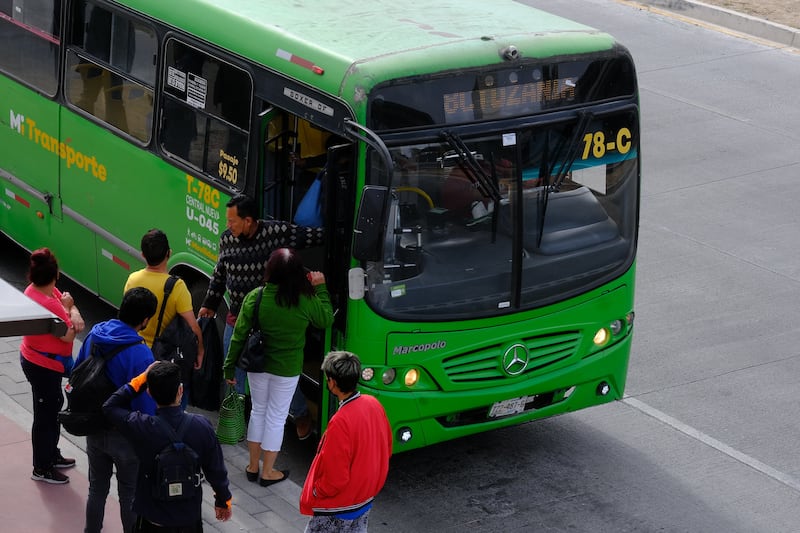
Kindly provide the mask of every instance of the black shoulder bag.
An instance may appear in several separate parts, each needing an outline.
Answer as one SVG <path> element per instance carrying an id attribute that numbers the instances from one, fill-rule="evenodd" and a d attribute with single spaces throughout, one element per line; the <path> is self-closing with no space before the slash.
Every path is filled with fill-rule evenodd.
<path id="1" fill-rule="evenodd" d="M 243 369 L 247 372 L 261 373 L 265 372 L 265 346 L 262 332 L 261 331 L 258 316 L 263 294 L 263 286 L 259 290 L 254 309 L 249 332 L 245 344 L 237 361 L 237 366 Z"/>
<path id="2" fill-rule="evenodd" d="M 197 356 L 197 336 L 183 317 L 177 314 L 162 332 L 161 330 L 163 318 L 167 301 L 178 278 L 170 275 L 164 286 L 164 295 L 159 314 L 157 326 L 152 347 L 152 351 L 155 359 L 160 360 L 172 361 L 180 366 L 182 370 L 182 379 L 186 380 L 190 374 Z"/>

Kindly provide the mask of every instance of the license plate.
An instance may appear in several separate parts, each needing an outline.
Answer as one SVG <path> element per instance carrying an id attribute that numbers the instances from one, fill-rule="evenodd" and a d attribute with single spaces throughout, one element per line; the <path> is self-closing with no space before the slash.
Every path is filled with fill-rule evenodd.
<path id="1" fill-rule="evenodd" d="M 488 417 L 493 418 L 507 416 L 517 414 L 523 412 L 526 404 L 530 401 L 530 397 L 526 396 L 525 397 L 515 398 L 501 401 L 494 403 L 490 409 Z"/>

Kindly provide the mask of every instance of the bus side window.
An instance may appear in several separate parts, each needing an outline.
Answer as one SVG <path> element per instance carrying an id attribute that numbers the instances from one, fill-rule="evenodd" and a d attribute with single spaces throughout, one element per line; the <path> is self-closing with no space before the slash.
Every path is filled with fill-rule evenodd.
<path id="1" fill-rule="evenodd" d="M 160 137 L 162 151 L 199 171 L 240 190 L 244 188 L 244 181 L 247 164 L 247 154 L 252 93 L 252 80 L 247 72 L 172 37 L 166 44 L 165 71 L 163 76 L 164 92 Z"/>
<path id="2" fill-rule="evenodd" d="M 76 2 L 72 20 L 72 33 L 67 58 L 65 79 L 67 100 L 72 104 L 108 124 L 146 143 L 151 138 L 154 97 L 156 38 L 154 30 L 148 26 L 97 6 L 89 2 Z"/>
<path id="3" fill-rule="evenodd" d="M 61 46 L 60 23 L 61 0 L 5 0 L 0 3 L 0 71 L 7 73 L 51 96 L 56 95 L 58 76 L 58 61 Z"/>

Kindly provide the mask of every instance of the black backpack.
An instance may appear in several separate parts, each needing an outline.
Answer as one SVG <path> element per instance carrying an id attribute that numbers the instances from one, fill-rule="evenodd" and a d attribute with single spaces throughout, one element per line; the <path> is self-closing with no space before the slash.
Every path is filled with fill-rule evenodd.
<path id="1" fill-rule="evenodd" d="M 157 416 L 152 417 L 164 434 L 169 437 L 170 441 L 155 457 L 151 474 L 147 476 L 151 482 L 152 495 L 155 500 L 167 502 L 193 498 L 201 488 L 203 477 L 200 467 L 199 455 L 188 445 L 183 440 L 186 431 L 193 415 L 184 412 L 183 418 L 176 432 L 167 422 Z"/>
<path id="2" fill-rule="evenodd" d="M 64 429 L 72 435 L 81 436 L 90 435 L 112 427 L 102 412 L 102 407 L 105 402 L 118 388 L 110 379 L 106 372 L 106 363 L 124 349 L 141 343 L 141 341 L 117 346 L 105 353 L 100 353 L 100 346 L 93 341 L 90 350 L 90 355 L 73 370 L 65 388 L 67 400 L 67 405 L 66 409 L 58 413 L 58 420 Z"/>
<path id="3" fill-rule="evenodd" d="M 198 352 L 197 337 L 189 325 L 182 316 L 176 314 L 168 325 L 162 331 L 162 322 L 167 301 L 178 278 L 170 275 L 164 285 L 164 295 L 158 318 L 157 326 L 152 347 L 152 351 L 155 359 L 174 362 L 181 367 L 182 378 L 185 382 L 190 376 Z"/>

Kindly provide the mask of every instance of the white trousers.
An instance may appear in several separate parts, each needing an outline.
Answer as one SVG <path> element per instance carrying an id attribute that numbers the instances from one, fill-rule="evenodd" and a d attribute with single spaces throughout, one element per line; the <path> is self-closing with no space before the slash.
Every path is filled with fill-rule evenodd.
<path id="1" fill-rule="evenodd" d="M 290 404 L 300 376 L 286 377 L 266 373 L 247 373 L 251 395 L 252 408 L 247 433 L 247 440 L 251 442 L 260 442 L 261 450 L 278 452 L 281 448 L 284 432 L 284 427 L 288 414 Z"/>

